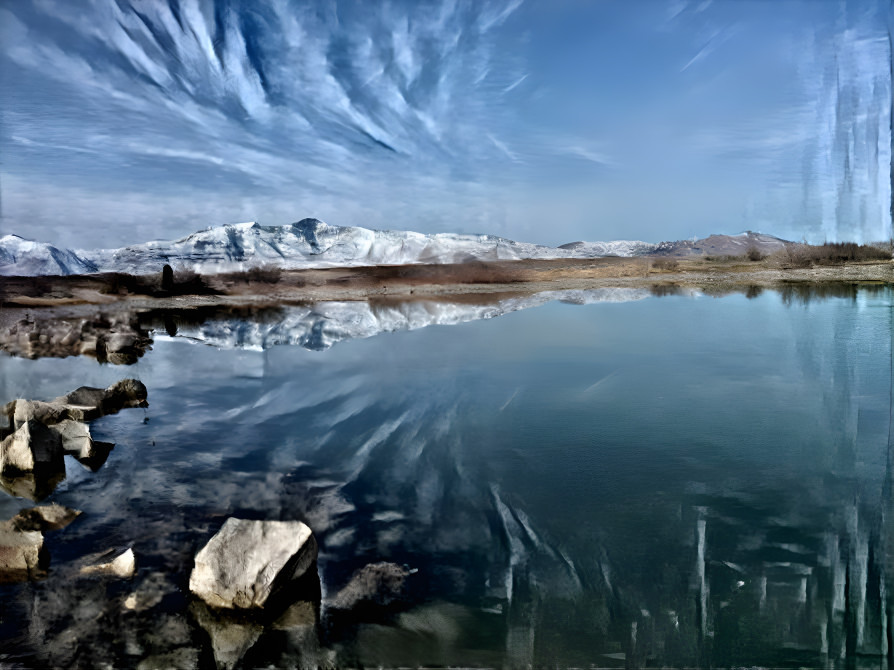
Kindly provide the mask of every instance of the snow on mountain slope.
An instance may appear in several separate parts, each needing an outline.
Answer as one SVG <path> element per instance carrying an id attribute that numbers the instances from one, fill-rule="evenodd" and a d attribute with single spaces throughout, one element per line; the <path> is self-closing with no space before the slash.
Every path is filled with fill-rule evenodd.
<path id="1" fill-rule="evenodd" d="M 613 256 L 628 257 L 645 255 L 650 253 L 656 249 L 659 245 L 638 241 L 621 240 L 606 242 L 585 242 L 581 241 L 560 245 L 558 249 L 570 251 L 574 258 L 584 258 Z"/>
<path id="2" fill-rule="evenodd" d="M 422 263 L 435 264 L 461 263 L 469 261 L 588 257 L 604 255 L 642 255 L 656 246 L 640 242 L 576 243 L 581 248 L 558 248 L 518 242 L 491 235 L 425 234 L 409 231 L 381 231 L 355 227 L 330 226 L 316 219 L 305 219 L 287 226 L 262 226 L 257 223 L 246 223 L 209 228 L 172 242 L 156 241 L 114 249 L 61 251 L 44 244 L 34 243 L 35 251 L 26 259 L 10 245 L 11 252 L 0 239 L 0 274 L 71 274 L 100 271 L 114 271 L 135 274 L 158 273 L 166 263 L 178 270 L 191 270 L 204 273 L 235 271 L 266 265 L 273 265 L 286 269 L 321 267 Z M 16 238 L 18 246 L 28 241 Z"/>
<path id="3" fill-rule="evenodd" d="M 94 264 L 80 257 L 70 250 L 57 248 L 48 244 L 25 239 L 15 235 L 6 235 L 0 238 L 0 276 L 66 275 L 96 272 L 97 268 Z"/>
<path id="4" fill-rule="evenodd" d="M 78 253 L 90 258 L 103 270 L 114 270 L 138 274 L 157 272 L 166 262 L 175 268 L 207 272 L 234 271 L 267 264 L 289 269 L 315 267 L 421 263 L 458 263 L 474 260 L 565 257 L 568 252 L 538 245 L 521 243 L 489 235 L 424 234 L 407 231 L 378 231 L 357 227 L 330 226 L 316 219 L 306 219 L 286 226 L 262 226 L 254 222 L 210 228 L 174 242 L 154 242 L 126 247 L 122 249 Z"/>

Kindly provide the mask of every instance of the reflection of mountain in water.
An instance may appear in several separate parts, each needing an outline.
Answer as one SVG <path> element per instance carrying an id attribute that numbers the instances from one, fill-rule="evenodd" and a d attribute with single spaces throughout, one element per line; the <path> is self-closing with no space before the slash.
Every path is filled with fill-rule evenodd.
<path id="1" fill-rule="evenodd" d="M 21 317 L 11 319 L 12 310 L 7 311 L 6 327 L 0 327 L 0 350 L 14 356 L 29 358 L 87 356 L 104 363 L 132 365 L 151 348 L 153 338 L 168 336 L 185 338 L 217 347 L 261 350 L 278 345 L 292 345 L 314 350 L 324 350 L 339 342 L 402 330 L 413 330 L 432 325 L 451 325 L 490 318 L 556 301 L 579 305 L 632 301 L 652 297 L 699 295 L 698 291 L 675 285 L 656 285 L 648 289 L 616 288 L 547 291 L 529 295 L 502 297 L 498 295 L 407 301 L 385 300 L 326 302 L 296 306 L 250 307 L 205 306 L 192 308 L 135 310 L 120 306 L 72 308 L 63 311 L 22 310 Z M 870 296 L 884 290 L 884 286 L 863 286 L 841 283 L 787 285 L 777 290 L 787 305 L 843 297 L 855 300 L 858 290 Z M 745 287 L 739 291 L 754 299 L 764 291 L 760 287 Z"/>
<path id="2" fill-rule="evenodd" d="M 639 300 L 651 295 L 646 289 L 604 288 L 591 290 L 550 291 L 520 297 L 483 299 L 473 302 L 453 301 L 381 301 L 325 302 L 300 306 L 248 308 L 221 307 L 199 307 L 187 309 L 139 310 L 110 306 L 98 313 L 95 307 L 80 310 L 71 308 L 64 312 L 33 310 L 24 311 L 20 318 L 7 318 L 8 325 L 0 330 L 0 351 L 24 358 L 65 357 L 82 355 L 94 358 L 101 363 L 133 364 L 151 348 L 153 337 L 176 336 L 222 348 L 264 349 L 277 345 L 292 345 L 323 351 L 338 342 L 401 330 L 413 330 L 431 325 L 450 325 L 494 317 L 557 300 L 577 304 Z"/>
<path id="3" fill-rule="evenodd" d="M 199 323 L 178 323 L 175 318 L 176 335 L 221 348 L 264 349 L 278 345 L 295 345 L 314 350 L 324 350 L 339 342 L 403 330 L 414 330 L 433 325 L 451 325 L 494 317 L 520 310 L 539 306 L 554 300 L 577 304 L 640 300 L 650 296 L 649 291 L 641 289 L 605 288 L 606 289 L 550 291 L 527 296 L 503 299 L 487 304 L 467 304 L 452 302 L 419 301 L 407 302 L 326 302 L 300 307 L 284 307 L 258 314 L 258 318 L 220 318 L 205 320 Z"/>

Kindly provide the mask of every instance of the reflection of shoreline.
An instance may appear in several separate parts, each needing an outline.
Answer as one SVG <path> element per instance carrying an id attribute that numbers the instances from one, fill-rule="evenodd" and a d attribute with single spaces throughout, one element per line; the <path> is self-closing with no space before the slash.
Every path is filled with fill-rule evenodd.
<path id="1" fill-rule="evenodd" d="M 382 333 L 417 329 L 432 325 L 452 325 L 494 317 L 556 301 L 578 305 L 635 301 L 651 297 L 743 294 L 750 299 L 760 296 L 765 288 L 756 285 L 700 290 L 678 284 L 654 283 L 647 287 L 609 287 L 487 294 L 465 294 L 427 298 L 378 297 L 367 300 L 325 301 L 296 304 L 266 304 L 247 305 L 205 304 L 185 306 L 178 302 L 161 307 L 144 302 L 124 301 L 101 307 L 87 305 L 35 308 L 7 308 L 0 313 L 0 350 L 13 356 L 33 359 L 48 357 L 61 358 L 84 355 L 103 363 L 132 365 L 150 349 L 154 340 L 181 338 L 222 348 L 262 350 L 278 345 L 298 346 L 320 351 L 345 340 L 373 337 Z M 887 284 L 831 283 L 793 283 L 774 288 L 785 304 L 801 304 L 832 298 L 856 299 L 858 292 L 874 293 L 885 290 Z"/>
<path id="2" fill-rule="evenodd" d="M 682 287 L 713 293 L 745 290 L 749 287 L 778 288 L 792 284 L 813 284 L 843 282 L 894 282 L 894 264 L 889 261 L 857 262 L 801 268 L 785 268 L 768 262 L 740 262 L 733 260 L 677 259 L 672 267 L 646 258 L 605 257 L 593 259 L 482 261 L 443 265 L 392 265 L 294 270 L 262 268 L 240 273 L 199 275 L 185 272 L 174 277 L 173 284 L 163 289 L 161 274 L 137 276 L 117 273 L 86 275 L 19 277 L 0 277 L 0 305 L 38 308 L 91 304 L 95 305 L 128 304 L 130 309 L 165 309 L 186 307 L 288 304 L 327 301 L 346 301 L 384 298 L 413 299 L 462 299 L 466 296 L 494 294 L 531 294 L 546 291 L 622 288 Z"/>

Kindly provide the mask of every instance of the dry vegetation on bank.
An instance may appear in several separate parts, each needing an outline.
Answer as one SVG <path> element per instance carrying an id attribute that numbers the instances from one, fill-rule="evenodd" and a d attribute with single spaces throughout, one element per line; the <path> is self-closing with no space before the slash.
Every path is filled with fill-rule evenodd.
<path id="1" fill-rule="evenodd" d="M 0 277 L 0 304 L 32 307 L 108 303 L 126 300 L 158 305 L 292 303 L 326 300 L 362 300 L 385 297 L 413 299 L 427 296 L 517 292 L 530 293 L 571 288 L 580 289 L 614 286 L 680 286 L 713 291 L 727 287 L 758 286 L 768 288 L 794 282 L 894 282 L 894 267 L 890 250 L 878 246 L 838 243 L 821 245 L 792 244 L 767 256 L 753 248 L 738 256 L 715 256 L 566 259 L 473 262 L 449 265 L 393 265 L 292 270 L 264 266 L 239 273 L 201 275 L 191 272 L 160 272 L 154 275 L 136 276 L 119 273 L 57 277 Z"/>

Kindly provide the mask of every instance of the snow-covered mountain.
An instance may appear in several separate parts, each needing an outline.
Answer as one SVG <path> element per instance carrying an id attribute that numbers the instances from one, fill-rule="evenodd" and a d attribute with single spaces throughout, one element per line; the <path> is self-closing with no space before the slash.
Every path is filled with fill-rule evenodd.
<path id="1" fill-rule="evenodd" d="M 590 258 L 611 256 L 628 257 L 645 255 L 654 251 L 659 245 L 639 241 L 619 240 L 606 242 L 587 242 L 581 241 L 560 245 L 558 249 L 569 251 L 572 257 L 579 258 Z"/>
<path id="2" fill-rule="evenodd" d="M 208 228 L 176 241 L 156 241 L 114 249 L 86 250 L 64 250 L 13 236 L 0 238 L 0 275 L 72 274 L 113 271 L 135 274 L 157 273 L 167 263 L 177 270 L 191 270 L 204 273 L 235 271 L 273 264 L 284 269 L 419 263 L 438 264 L 459 263 L 476 260 L 501 260 L 588 257 L 611 255 L 631 256 L 647 253 L 657 246 L 642 242 L 578 243 L 582 247 L 558 248 L 514 241 L 492 235 L 426 234 L 408 231 L 383 231 L 354 227 L 330 226 L 316 219 L 305 219 L 287 226 L 263 226 L 257 223 L 245 223 Z"/>
<path id="3" fill-rule="evenodd" d="M 62 275 L 97 272 L 97 266 L 70 250 L 58 248 L 48 244 L 25 239 L 15 235 L 6 235 L 0 238 L 0 275 L 19 275 L 23 276 L 42 275 Z"/>

